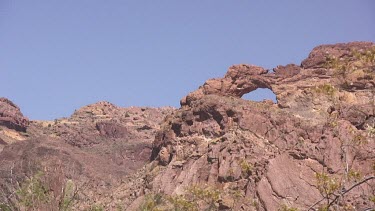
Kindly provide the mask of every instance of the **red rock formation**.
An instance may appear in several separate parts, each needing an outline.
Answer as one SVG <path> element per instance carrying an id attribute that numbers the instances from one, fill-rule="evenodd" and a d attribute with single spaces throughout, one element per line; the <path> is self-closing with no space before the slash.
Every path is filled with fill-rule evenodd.
<path id="1" fill-rule="evenodd" d="M 237 65 L 230 67 L 226 75 L 222 78 L 208 80 L 197 90 L 189 94 L 181 100 L 182 108 L 166 119 L 154 141 L 152 159 L 165 167 L 150 183 L 151 191 L 172 195 L 185 194 L 188 187 L 195 185 L 202 187 L 208 185 L 220 190 L 222 200 L 218 202 L 221 209 L 242 210 L 277 210 L 283 207 L 293 207 L 306 211 L 311 205 L 314 210 L 325 205 L 324 193 L 318 183 L 317 175 L 323 174 L 331 181 L 340 182 L 340 188 L 346 189 L 355 183 L 354 178 L 350 179 L 349 172 L 360 172 L 361 179 L 374 176 L 373 166 L 375 162 L 375 142 L 373 133 L 375 109 L 374 99 L 375 59 L 375 47 L 374 43 L 356 42 L 354 43 L 318 46 L 300 66 L 295 65 L 279 66 L 271 73 L 260 67 L 249 65 Z M 331 208 L 355 207 L 356 210 L 375 206 L 369 199 L 375 189 L 375 180 L 371 180 L 341 197 Z M 241 99 L 241 96 L 258 88 L 269 88 L 277 95 L 278 104 L 266 102 L 253 102 Z M 335 195 L 328 195 L 326 199 L 335 200 Z M 333 194 L 338 194 L 341 190 L 335 189 Z"/>
<path id="2" fill-rule="evenodd" d="M 0 153 L 0 204 L 4 203 L 16 209 L 19 198 L 13 193 L 19 188 L 17 184 L 25 181 L 25 176 L 31 177 L 43 171 L 43 180 L 49 187 L 51 198 L 46 207 L 38 207 L 42 210 L 57 210 L 62 198 L 62 191 L 68 180 L 72 181 L 79 190 L 80 202 L 75 201 L 75 209 L 80 210 L 88 209 L 102 197 L 113 195 L 113 190 L 125 181 L 137 170 L 141 169 L 149 160 L 151 153 L 152 142 L 161 121 L 175 109 L 171 108 L 142 108 L 136 107 L 122 108 L 107 102 L 99 102 L 79 109 L 69 118 L 57 119 L 53 121 L 31 121 L 27 131 L 28 140 L 6 145 Z M 0 151 L 3 146 L 0 138 Z M 13 109 L 17 107 L 11 104 Z"/>
<path id="3" fill-rule="evenodd" d="M 28 118 L 24 117 L 20 110 L 18 106 L 17 106 L 11 101 L 5 98 L 0 98 L 0 125 L 6 126 L 7 128 L 25 132 L 29 123 Z"/>

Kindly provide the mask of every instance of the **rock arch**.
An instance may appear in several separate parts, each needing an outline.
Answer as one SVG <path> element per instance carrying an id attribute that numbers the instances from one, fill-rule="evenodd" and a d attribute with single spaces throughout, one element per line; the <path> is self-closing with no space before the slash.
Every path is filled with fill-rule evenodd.
<path id="1" fill-rule="evenodd" d="M 273 74 L 268 74 L 268 70 L 258 66 L 245 64 L 231 66 L 226 74 L 223 78 L 219 78 L 207 80 L 199 89 L 189 94 L 180 101 L 181 106 L 190 105 L 191 102 L 199 99 L 206 95 L 213 94 L 223 96 L 230 96 L 240 98 L 244 95 L 255 90 L 259 88 L 266 88 L 272 90 L 272 85 L 273 79 L 275 75 Z"/>

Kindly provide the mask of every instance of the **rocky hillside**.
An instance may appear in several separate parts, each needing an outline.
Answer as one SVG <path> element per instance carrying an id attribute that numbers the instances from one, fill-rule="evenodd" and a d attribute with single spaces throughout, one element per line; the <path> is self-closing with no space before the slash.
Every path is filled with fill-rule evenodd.
<path id="1" fill-rule="evenodd" d="M 101 197 L 112 197 L 113 189 L 125 181 L 129 176 L 148 162 L 152 149 L 152 143 L 161 122 L 165 116 L 173 112 L 174 108 L 153 108 L 139 107 L 121 108 L 107 102 L 99 102 L 76 110 L 72 116 L 68 118 L 57 119 L 53 121 L 28 121 L 11 101 L 2 99 L 0 120 L 3 119 L 0 129 L 0 145 L 3 149 L 0 153 L 0 202 L 15 210 L 26 208 L 33 210 L 65 210 L 64 206 L 69 209 L 82 210 L 97 206 L 103 206 L 97 200 Z M 49 200 L 43 201 L 35 198 L 40 190 L 27 187 L 30 181 L 41 182 L 49 194 L 41 194 Z M 67 185 L 71 191 L 65 197 Z M 70 198 L 76 195 L 74 201 L 69 202 Z M 24 190 L 25 196 L 17 192 Z"/>
<path id="2" fill-rule="evenodd" d="M 27 210 L 212 210 L 290 210 L 372 210 L 375 206 L 375 44 L 367 42 L 355 42 L 346 44 L 324 45 L 316 47 L 300 65 L 291 64 L 277 67 L 270 71 L 254 65 L 233 65 L 223 78 L 210 79 L 181 100 L 181 108 L 175 110 L 171 108 L 120 108 L 105 101 L 79 109 L 69 118 L 52 121 L 28 121 L 11 101 L 4 99 L 0 100 L 0 145 L 6 146 L 0 154 L 0 207 Z M 241 99 L 243 95 L 258 88 L 267 88 L 273 91 L 277 98 L 277 104 L 269 100 L 258 102 Z"/>

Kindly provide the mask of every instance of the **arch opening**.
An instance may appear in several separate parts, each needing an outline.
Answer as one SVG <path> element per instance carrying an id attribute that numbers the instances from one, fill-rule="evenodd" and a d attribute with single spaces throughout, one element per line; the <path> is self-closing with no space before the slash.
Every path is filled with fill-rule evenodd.
<path id="1" fill-rule="evenodd" d="M 259 102 L 265 100 L 271 100 L 275 103 L 277 103 L 276 95 L 270 89 L 266 88 L 259 88 L 255 90 L 243 95 L 242 98 L 243 99 L 248 100 L 255 101 Z"/>

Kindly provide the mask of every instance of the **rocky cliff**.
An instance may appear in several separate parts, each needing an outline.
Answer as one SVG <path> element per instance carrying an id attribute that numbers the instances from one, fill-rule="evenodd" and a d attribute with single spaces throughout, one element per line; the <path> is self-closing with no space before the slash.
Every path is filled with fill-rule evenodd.
<path id="1" fill-rule="evenodd" d="M 291 64 L 277 67 L 270 71 L 258 66 L 241 64 L 230 67 L 224 77 L 208 80 L 196 90 L 181 99 L 181 108 L 121 108 L 107 102 L 102 102 L 79 109 L 70 117 L 49 122 L 43 121 L 27 121 L 14 104 L 7 100 L 0 100 L 14 109 L 13 116 L 6 112 L 0 113 L 7 118 L 2 127 L 17 135 L 0 136 L 5 147 L 0 154 L 0 186 L 3 205 L 13 209 L 24 208 L 48 210 L 69 209 L 82 210 L 86 209 L 123 210 L 365 210 L 375 208 L 375 44 L 367 42 L 355 42 L 343 44 L 317 46 L 300 65 Z M 45 194 L 48 200 L 32 200 L 33 206 L 23 202 L 30 191 L 25 185 L 39 180 L 41 185 L 48 184 Z M 271 89 L 277 97 L 277 103 L 267 100 L 257 102 L 241 99 L 243 95 L 259 88 Z"/>

